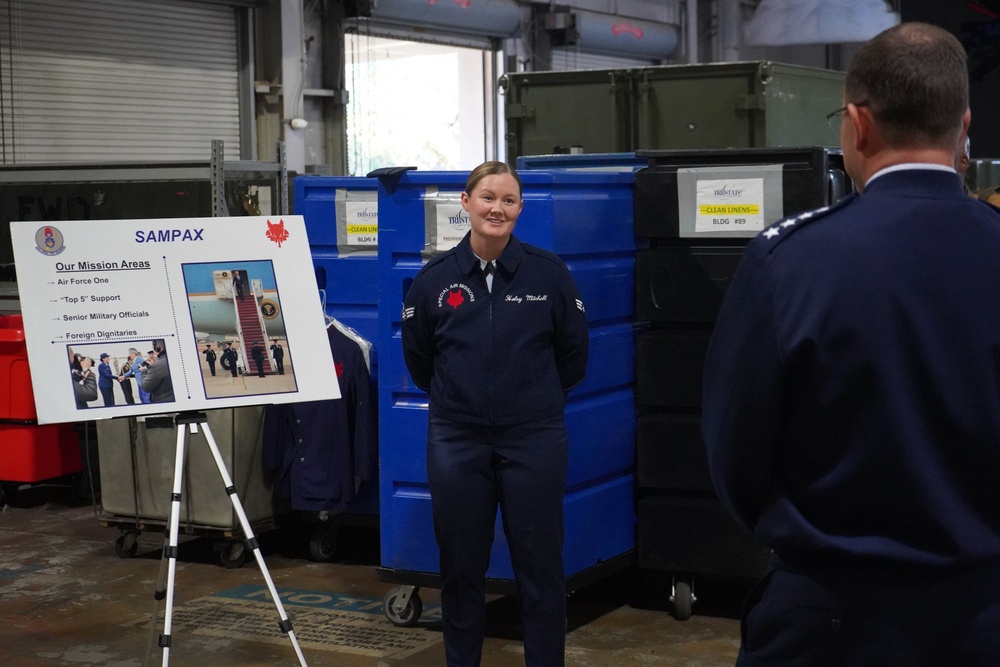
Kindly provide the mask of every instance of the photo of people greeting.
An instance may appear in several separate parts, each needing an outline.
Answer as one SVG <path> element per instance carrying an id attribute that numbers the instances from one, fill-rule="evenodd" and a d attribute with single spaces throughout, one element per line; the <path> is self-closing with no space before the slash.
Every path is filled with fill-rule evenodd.
<path id="1" fill-rule="evenodd" d="M 77 409 L 153 403 L 172 403 L 175 399 L 169 364 L 163 339 L 156 339 L 66 346 Z"/>

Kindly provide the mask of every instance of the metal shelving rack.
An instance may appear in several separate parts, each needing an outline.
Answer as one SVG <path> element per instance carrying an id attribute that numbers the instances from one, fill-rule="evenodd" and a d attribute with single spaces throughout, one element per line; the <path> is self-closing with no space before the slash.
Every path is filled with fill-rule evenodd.
<path id="1" fill-rule="evenodd" d="M 41 221 L 189 217 L 221 217 L 249 214 L 244 210 L 237 210 L 235 205 L 253 186 L 270 188 L 270 209 L 259 212 L 264 215 L 287 215 L 289 211 L 288 171 L 284 143 L 277 144 L 275 162 L 240 160 L 226 161 L 223 140 L 212 140 L 210 159 L 199 161 L 0 165 L 0 280 L 3 311 L 18 312 L 14 261 L 9 229 L 10 221 Z M 180 187 L 191 191 L 182 198 L 177 191 Z"/>
<path id="2" fill-rule="evenodd" d="M 285 146 L 282 142 L 276 147 L 276 162 L 241 160 L 226 162 L 223 141 L 214 139 L 211 143 L 211 158 L 207 161 L 184 161 L 151 163 L 139 162 L 0 165 L 0 186 L 59 185 L 166 182 L 191 181 L 209 181 L 213 195 L 210 209 L 201 214 L 222 217 L 232 214 L 226 202 L 225 187 L 227 182 L 244 181 L 270 182 L 277 194 L 278 206 L 268 213 L 275 215 L 288 214 L 288 179 Z M 4 206 L 3 201 L 9 193 L 0 191 L 0 207 Z M 165 217 L 151 211 L 150 217 Z M 5 218 L 4 222 L 20 218 Z M 0 208 L 5 214 L 7 208 Z"/>

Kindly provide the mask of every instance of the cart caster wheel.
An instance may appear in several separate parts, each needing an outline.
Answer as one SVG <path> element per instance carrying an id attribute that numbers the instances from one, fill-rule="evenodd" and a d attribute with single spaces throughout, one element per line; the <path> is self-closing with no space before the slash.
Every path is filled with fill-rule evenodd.
<path id="1" fill-rule="evenodd" d="M 415 588 L 408 600 L 404 608 L 398 611 L 395 607 L 397 600 L 401 593 L 401 588 L 392 588 L 384 597 L 383 602 L 383 611 L 387 619 L 397 627 L 412 627 L 416 625 L 422 613 L 422 602 Z"/>
<path id="2" fill-rule="evenodd" d="M 132 558 L 136 556 L 138 549 L 138 542 L 137 544 L 138 533 L 126 532 L 121 535 L 115 542 L 115 552 L 118 557 L 123 558 Z"/>
<path id="3" fill-rule="evenodd" d="M 247 559 L 246 545 L 242 542 L 233 542 L 220 551 L 220 561 L 223 566 L 228 569 L 237 569 L 243 566 Z"/>
<path id="4" fill-rule="evenodd" d="M 320 524 L 313 532 L 310 539 L 309 550 L 311 560 L 318 562 L 331 562 L 334 558 L 335 553 L 338 545 L 338 530 L 336 526 L 325 524 Z"/>
<path id="5" fill-rule="evenodd" d="M 678 579 L 673 583 L 673 591 L 670 598 L 673 609 L 673 615 L 676 620 L 682 621 L 687 620 L 691 617 L 693 604 L 696 599 L 693 593 L 692 583 L 688 580 Z"/>

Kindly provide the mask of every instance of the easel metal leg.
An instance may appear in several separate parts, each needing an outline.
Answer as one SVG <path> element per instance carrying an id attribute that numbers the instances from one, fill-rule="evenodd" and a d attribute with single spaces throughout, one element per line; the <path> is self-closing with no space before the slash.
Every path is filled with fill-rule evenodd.
<path id="1" fill-rule="evenodd" d="M 221 477 L 241 525 L 246 541 L 246 546 L 252 549 L 280 618 L 279 627 L 289 638 L 302 667 L 308 666 L 272 580 L 247 517 L 204 414 L 192 413 L 177 416 L 177 440 L 175 454 L 175 463 L 168 534 L 164 549 L 163 558 L 167 560 L 166 604 L 163 633 L 158 644 L 163 648 L 162 667 L 168 667 L 171 636 L 179 520 L 185 449 L 189 435 L 198 432 L 198 423 L 202 424 L 204 434 Z M 157 583 L 156 600 L 162 599 L 163 592 L 160 588 L 162 578 L 163 560 Z M 158 610 L 154 610 L 153 624 L 155 624 Z"/>
<path id="2" fill-rule="evenodd" d="M 279 627 L 283 633 L 287 634 L 303 667 L 307 664 L 296 638 L 291 623 L 286 614 L 261 553 L 259 545 L 230 476 L 221 455 L 213 435 L 207 423 L 204 423 L 204 433 L 219 472 L 245 535 L 247 547 L 252 549 L 260 570 L 266 582 L 269 592 L 278 612 L 280 620 Z"/>
<path id="3" fill-rule="evenodd" d="M 178 532 L 185 449 L 187 437 L 184 426 L 179 424 L 177 431 L 177 439 L 175 453 L 175 463 L 168 530 L 169 536 L 165 546 L 163 556 L 167 561 L 166 603 L 163 634 L 161 635 L 159 644 L 163 648 L 162 665 L 166 667 L 169 663 L 169 653 L 171 642 L 171 631 L 176 569 L 176 561 L 178 541 Z M 197 432 L 197 426 L 194 422 L 188 425 L 191 433 Z"/>

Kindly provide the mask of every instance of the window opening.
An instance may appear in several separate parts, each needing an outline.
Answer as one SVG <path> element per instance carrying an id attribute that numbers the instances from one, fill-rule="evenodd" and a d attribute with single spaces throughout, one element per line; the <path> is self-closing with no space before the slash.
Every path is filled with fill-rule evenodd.
<path id="1" fill-rule="evenodd" d="M 492 117 L 496 97 L 492 83 L 496 77 L 492 51 L 466 47 L 410 41 L 350 32 L 345 37 L 349 99 L 347 111 L 347 159 L 349 176 L 365 175 L 374 169 L 392 166 L 415 166 L 422 170 L 463 170 L 472 168 L 495 153 L 488 139 L 494 136 L 492 128 L 487 132 L 487 119 Z"/>

